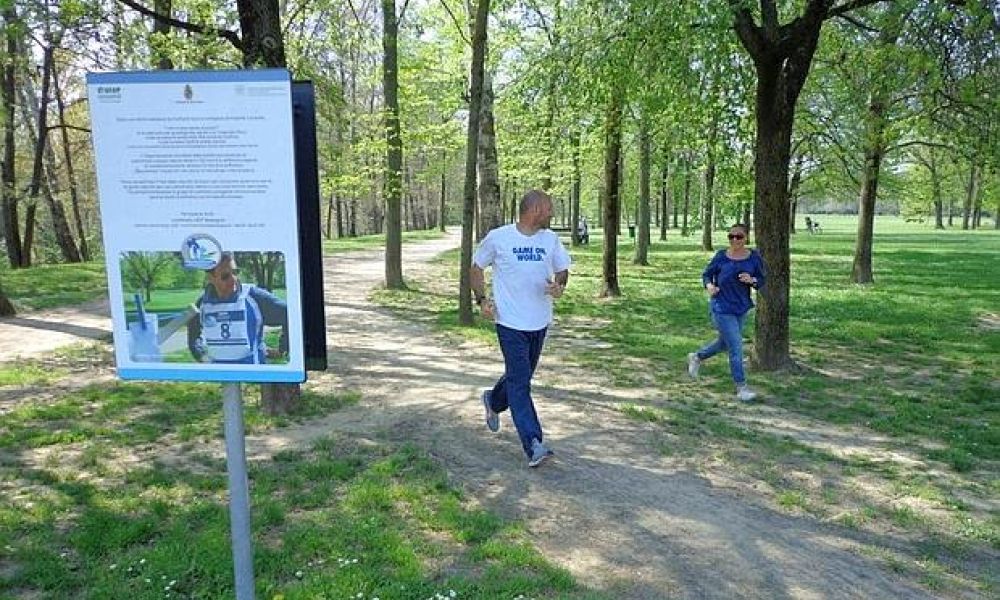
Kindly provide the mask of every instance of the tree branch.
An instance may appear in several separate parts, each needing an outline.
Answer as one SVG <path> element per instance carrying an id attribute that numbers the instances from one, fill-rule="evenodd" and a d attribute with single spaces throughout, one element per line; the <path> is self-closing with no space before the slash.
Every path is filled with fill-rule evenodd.
<path id="1" fill-rule="evenodd" d="M 138 3 L 133 0 L 117 0 L 121 3 L 135 10 L 160 22 L 176 28 L 203 34 L 213 34 L 227 40 L 238 50 L 243 50 L 243 42 L 236 32 L 229 30 L 205 26 L 178 20 L 166 15 L 163 15 Z"/>
<path id="2" fill-rule="evenodd" d="M 880 33 L 880 30 L 866 24 L 860 20 L 846 14 L 841 14 L 836 16 L 850 23 L 859 29 L 867 32 L 876 34 Z"/>
<path id="3" fill-rule="evenodd" d="M 855 10 L 861 8 L 881 2 L 891 2 L 895 0 L 849 0 L 843 4 L 832 8 L 827 13 L 826 18 L 838 17 L 842 15 Z"/>
<path id="4" fill-rule="evenodd" d="M 402 27 L 402 26 L 409 3 L 409 0 L 404 0 L 404 4 L 397 20 L 398 27 Z"/>
<path id="5" fill-rule="evenodd" d="M 955 146 L 942 143 L 926 141 L 924 140 L 913 140 L 908 142 L 904 142 L 896 145 L 886 147 L 886 154 L 909 147 L 916 146 L 934 148 L 938 148 L 950 151 L 956 150 Z"/>
<path id="6" fill-rule="evenodd" d="M 91 129 L 72 125 L 66 124 L 59 124 L 57 125 L 51 125 L 46 127 L 46 131 L 50 132 L 54 130 L 65 129 L 78 131 L 86 133 L 91 133 Z"/>
<path id="7" fill-rule="evenodd" d="M 776 40 L 779 25 L 777 8 L 774 0 L 760 0 L 760 6 L 762 17 L 762 26 L 765 34 L 772 42 Z"/>
<path id="8" fill-rule="evenodd" d="M 762 38 L 761 31 L 754 21 L 750 11 L 741 0 L 728 0 L 732 12 L 734 16 L 734 28 L 743 45 L 755 60 L 759 59 L 763 56 L 765 47 Z"/>
<path id="9" fill-rule="evenodd" d="M 448 14 L 452 19 L 460 35 L 467 45 L 471 46 L 472 44 L 471 40 L 466 36 L 465 30 L 457 18 L 448 5 L 446 0 L 440 0 L 443 7 Z"/>
<path id="10" fill-rule="evenodd" d="M 545 32 L 551 46 L 555 44 L 554 36 L 548 24 L 545 16 L 538 4 L 533 0 L 528 0 L 527 3 L 539 18 L 542 28 Z"/>

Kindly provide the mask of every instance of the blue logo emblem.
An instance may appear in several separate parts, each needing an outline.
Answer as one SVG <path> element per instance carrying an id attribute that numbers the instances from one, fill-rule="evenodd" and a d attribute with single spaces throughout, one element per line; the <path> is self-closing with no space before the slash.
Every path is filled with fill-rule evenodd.
<path id="1" fill-rule="evenodd" d="M 214 268 L 220 260 L 222 249 L 218 241 L 214 238 L 206 234 L 193 234 L 185 239 L 181 247 L 182 263 L 185 268 L 207 270 Z"/>

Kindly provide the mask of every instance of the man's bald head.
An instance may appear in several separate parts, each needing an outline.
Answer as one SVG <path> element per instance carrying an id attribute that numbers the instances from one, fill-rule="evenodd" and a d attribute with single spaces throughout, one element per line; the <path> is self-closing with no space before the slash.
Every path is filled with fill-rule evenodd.
<path id="1" fill-rule="evenodd" d="M 551 196 L 540 190 L 534 189 L 527 192 L 521 199 L 519 207 L 519 215 L 524 216 L 534 208 L 539 205 L 546 202 L 551 203 Z"/>

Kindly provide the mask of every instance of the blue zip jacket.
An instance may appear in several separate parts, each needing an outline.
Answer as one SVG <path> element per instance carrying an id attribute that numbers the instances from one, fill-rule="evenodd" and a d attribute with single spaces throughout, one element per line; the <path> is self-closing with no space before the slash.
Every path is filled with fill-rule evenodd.
<path id="1" fill-rule="evenodd" d="M 740 261 L 728 257 L 725 250 L 721 250 L 716 253 L 704 271 L 702 277 L 703 287 L 712 282 L 721 289 L 710 301 L 710 308 L 716 314 L 725 314 L 742 315 L 753 307 L 750 291 L 751 287 L 761 289 L 765 282 L 765 267 L 759 252 L 750 248 L 750 255 Z M 739 281 L 738 277 L 744 271 L 757 279 L 757 284 L 752 286 Z"/>
<path id="2" fill-rule="evenodd" d="M 248 295 L 248 300 L 254 303 L 259 310 L 262 322 L 253 324 L 251 328 L 257 352 L 257 362 L 263 365 L 266 361 L 266 348 L 263 342 L 264 326 L 280 327 L 279 350 L 284 353 L 288 353 L 288 327 L 287 306 L 284 301 L 261 287 L 251 286 Z M 194 318 L 187 324 L 187 334 L 188 348 L 196 360 L 201 361 L 207 352 L 205 340 L 202 336 L 202 327 L 200 318 Z M 216 295 L 214 287 L 210 284 L 205 286 L 203 294 L 195 303 L 200 309 L 203 302 L 233 301 L 247 284 L 240 282 L 234 294 L 228 298 L 220 298 Z"/>

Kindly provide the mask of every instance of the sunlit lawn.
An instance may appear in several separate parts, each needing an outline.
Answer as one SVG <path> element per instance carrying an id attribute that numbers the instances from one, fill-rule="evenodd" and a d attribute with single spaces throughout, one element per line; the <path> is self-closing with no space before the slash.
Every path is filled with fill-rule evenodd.
<path id="1" fill-rule="evenodd" d="M 385 234 L 338 238 L 323 241 L 324 252 L 328 254 L 385 248 Z M 421 230 L 404 232 L 402 238 L 403 243 L 416 242 L 424 240 L 437 239 L 445 235 L 438 230 Z"/>
<path id="2" fill-rule="evenodd" d="M 33 310 L 73 305 L 107 297 L 107 284 L 104 262 L 93 261 L 89 263 L 41 265 L 26 269 L 11 269 L 5 265 L 0 267 L 0 287 L 19 311 Z M 384 247 L 386 237 L 382 234 L 327 240 L 323 242 L 324 254 L 331 254 L 378 249 Z M 175 312 L 187 306 L 197 295 L 196 291 L 178 290 L 163 290 L 158 294 L 154 294 L 153 304 L 148 306 L 149 310 Z M 442 233 L 436 230 L 403 232 L 403 244 L 442 237 Z"/>
<path id="3" fill-rule="evenodd" d="M 724 355 L 705 363 L 698 383 L 686 378 L 686 355 L 713 336 L 699 275 L 712 254 L 700 249 L 700 231 L 686 238 L 669 229 L 667 243 L 659 242 L 656 230 L 648 267 L 632 265 L 633 244 L 626 234 L 619 247 L 620 299 L 600 299 L 602 232 L 593 232 L 590 245 L 572 249 L 574 264 L 567 294 L 559 301 L 550 352 L 566 351 L 574 363 L 606 376 L 614 385 L 657 389 L 656 400 L 617 407 L 627 416 L 660 424 L 668 437 L 660 451 L 681 458 L 719 458 L 769 491 L 779 507 L 802 511 L 852 527 L 898 527 L 925 537 L 926 551 L 914 573 L 931 588 L 947 584 L 935 561 L 949 562 L 977 548 L 1000 549 L 1000 475 L 1000 262 L 1000 232 L 993 230 L 936 232 L 929 226 L 886 216 L 877 219 L 874 252 L 874 286 L 850 284 L 856 224 L 855 218 L 820 215 L 823 233 L 810 236 L 802 227 L 792 240 L 791 353 L 800 368 L 791 372 L 763 373 L 750 367 L 749 380 L 763 395 L 757 407 L 736 404 Z M 376 292 L 375 299 L 389 306 L 406 307 L 399 314 L 429 320 L 442 330 L 496 344 L 491 324 L 479 321 L 475 329 L 458 329 L 455 294 L 458 255 L 455 251 L 439 259 L 441 273 L 433 279 L 409 282 L 411 292 Z M 852 452 L 850 445 L 811 443 L 809 427 L 835 432 L 830 439 L 854 439 L 866 451 Z M 980 588 L 996 588 L 998 572 L 980 565 L 969 574 Z M 920 462 L 896 463 L 886 457 L 896 450 Z M 744 333 L 752 356 L 753 319 Z M 725 245 L 725 230 L 714 235 L 717 250 Z M 805 423 L 806 433 L 792 436 Z"/>
<path id="4" fill-rule="evenodd" d="M 60 264 L 36 266 L 28 269 L 11 269 L 6 266 L 0 267 L 0 286 L 18 310 L 30 310 L 77 304 L 97 299 L 106 296 L 107 283 L 103 262 L 94 261 L 80 264 Z"/>
<path id="5" fill-rule="evenodd" d="M 95 363 L 108 367 L 108 347 L 92 344 L 63 351 L 46 361 L 0 364 L 0 396 L 4 413 L 0 426 L 0 598 L 109 599 L 233 599 L 226 469 L 221 452 L 221 405 L 218 385 L 102 382 L 71 385 L 70 377 L 89 377 Z M 249 465 L 257 597 L 266 599 L 365 598 L 421 599 L 453 593 L 459 598 L 601 598 L 579 587 L 565 571 L 551 565 L 535 550 L 518 524 L 476 508 L 448 483 L 443 471 L 420 449 L 342 435 L 321 438 L 303 450 L 287 451 Z M 305 392 L 303 414 L 277 419 L 264 416 L 257 408 L 255 389 L 247 387 L 247 431 L 258 434 L 329 414 L 358 401 L 358 395 Z"/>

